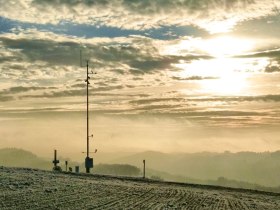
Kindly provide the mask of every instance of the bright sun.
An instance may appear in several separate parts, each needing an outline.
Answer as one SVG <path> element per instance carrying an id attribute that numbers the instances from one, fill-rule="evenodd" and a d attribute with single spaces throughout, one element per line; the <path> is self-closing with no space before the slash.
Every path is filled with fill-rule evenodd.
<path id="1" fill-rule="evenodd" d="M 197 38 L 187 38 L 173 45 L 165 46 L 162 51 L 162 55 L 178 55 L 201 54 L 206 54 L 213 57 L 218 58 L 230 57 L 233 56 L 248 53 L 254 48 L 255 44 L 253 40 L 251 40 L 239 37 L 225 36 L 220 36 L 212 38 L 207 39 Z"/>
<path id="2" fill-rule="evenodd" d="M 200 44 L 199 42 L 198 44 L 198 48 L 203 51 L 214 57 L 225 57 L 232 56 L 248 52 L 249 51 L 253 48 L 253 44 L 252 41 L 244 39 L 231 37 L 225 36 L 221 37 L 219 37 L 211 39 L 205 40 L 201 40 Z"/>
<path id="3" fill-rule="evenodd" d="M 248 74 L 245 72 L 240 72 L 235 70 L 241 70 L 245 69 L 250 68 L 251 64 L 249 63 L 245 63 L 241 60 L 236 58 L 215 58 L 208 60 L 201 60 L 193 61 L 192 63 L 178 64 L 176 66 L 184 70 L 178 76 L 182 78 L 186 78 L 196 76 L 203 78 L 210 78 L 196 81 L 192 81 L 198 84 L 200 88 L 199 92 L 202 93 L 224 95 L 240 95 L 247 87 L 247 78 Z"/>
<path id="4" fill-rule="evenodd" d="M 219 95 L 242 95 L 242 92 L 248 87 L 246 75 L 232 72 L 227 75 L 222 75 L 219 79 L 213 80 L 205 80 L 201 81 L 201 91 L 206 92 L 211 94 L 212 93 Z"/>
<path id="5" fill-rule="evenodd" d="M 257 68 L 255 60 L 252 58 L 242 59 L 237 57 L 240 55 L 248 53 L 254 48 L 254 42 L 250 40 L 237 37 L 224 36 L 220 36 L 209 39 L 193 39 L 191 38 L 184 40 L 177 44 L 169 47 L 166 52 L 170 54 L 182 55 L 197 54 L 208 55 L 212 57 L 208 59 L 199 59 L 188 62 L 181 61 L 183 62 L 173 65 L 183 70 L 178 76 L 181 78 L 186 78 L 196 76 L 203 79 L 193 81 L 188 81 L 198 84 L 200 88 L 199 92 L 203 93 L 223 95 L 241 95 L 248 86 L 248 76 L 247 71 Z"/>

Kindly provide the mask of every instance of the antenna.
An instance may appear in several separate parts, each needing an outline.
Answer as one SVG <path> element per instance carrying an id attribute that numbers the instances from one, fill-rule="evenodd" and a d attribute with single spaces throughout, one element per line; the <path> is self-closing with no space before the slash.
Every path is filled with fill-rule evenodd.
<path id="1" fill-rule="evenodd" d="M 87 126 L 86 135 L 87 133 L 86 142 L 86 154 L 85 163 L 86 173 L 90 173 L 90 168 L 93 168 L 93 158 L 90 158 L 89 154 L 91 153 L 89 147 L 89 138 L 93 138 L 93 134 L 91 135 L 89 135 L 89 91 L 90 79 L 91 79 L 90 75 L 97 74 L 93 72 L 94 71 L 89 72 L 89 60 L 87 60 L 86 63 L 86 79 L 84 80 L 86 83 L 86 99 L 87 97 L 86 104 L 86 118 Z M 82 49 L 80 49 L 80 66 L 83 67 L 83 58 Z M 95 153 L 98 151 L 96 150 L 94 153 Z"/>
<path id="2" fill-rule="evenodd" d="M 87 146 L 85 162 L 86 173 L 90 173 L 90 168 L 93 168 L 93 158 L 90 158 L 89 155 L 90 151 L 89 150 L 89 138 L 92 137 L 93 139 L 93 135 L 90 136 L 89 133 L 89 84 L 90 84 L 89 80 L 91 79 L 89 75 L 93 74 L 93 72 L 89 73 L 89 62 L 87 59 L 87 63 L 86 68 L 87 69 L 85 83 L 86 81 L 87 87 L 86 85 L 87 101 L 87 134 Z M 80 58 L 82 61 L 82 51 L 80 51 Z M 82 62 L 81 63 L 82 65 Z"/>

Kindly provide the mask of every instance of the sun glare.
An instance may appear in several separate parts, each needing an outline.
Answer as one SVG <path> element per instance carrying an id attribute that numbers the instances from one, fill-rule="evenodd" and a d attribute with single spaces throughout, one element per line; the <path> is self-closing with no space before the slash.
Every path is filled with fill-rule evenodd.
<path id="1" fill-rule="evenodd" d="M 212 93 L 220 95 L 242 95 L 242 92 L 246 89 L 247 85 L 246 77 L 244 74 L 234 73 L 232 72 L 231 74 L 225 75 L 218 79 L 214 80 L 207 80 L 201 81 L 201 89 L 203 92 Z"/>
<path id="2" fill-rule="evenodd" d="M 238 55 L 245 54 L 253 50 L 255 43 L 251 40 L 228 36 L 221 36 L 209 39 L 195 39 L 189 38 L 180 42 L 176 45 L 170 46 L 167 50 L 168 53 L 180 55 L 197 54 L 208 55 L 212 57 L 211 59 L 198 59 L 189 63 L 183 61 L 173 65 L 183 70 L 178 76 L 181 78 L 190 78 L 196 76 L 201 79 L 190 81 L 200 85 L 200 92 L 212 94 L 225 95 L 234 95 L 241 94 L 248 89 L 248 84 L 247 80 L 248 76 L 248 72 L 259 71 L 264 66 L 260 64 L 260 60 L 256 60 L 253 58 L 237 58 Z"/>
<path id="3" fill-rule="evenodd" d="M 199 44 L 198 48 L 203 51 L 214 57 L 227 57 L 241 54 L 245 53 L 249 51 L 253 48 L 253 42 L 249 40 L 239 38 L 229 37 L 223 36 L 225 37 L 219 37 L 207 40 L 202 40 Z"/>
<path id="4" fill-rule="evenodd" d="M 187 38 L 173 45 L 169 45 L 164 47 L 161 53 L 164 55 L 187 55 L 191 54 L 193 55 L 206 54 L 213 57 L 218 58 L 233 57 L 233 56 L 245 54 L 253 50 L 256 43 L 252 40 L 247 39 L 238 37 L 224 36 L 218 36 L 220 37 L 209 38 L 211 39 L 193 38 Z"/>
<path id="5" fill-rule="evenodd" d="M 198 60 L 191 63 L 184 63 L 176 64 L 175 66 L 183 70 L 178 74 L 176 74 L 177 77 L 184 78 L 190 78 L 195 76 L 202 79 L 194 80 L 182 80 L 185 81 L 192 82 L 200 86 L 200 88 L 196 90 L 200 93 L 206 94 L 225 95 L 243 95 L 243 93 L 249 94 L 250 90 L 250 84 L 248 84 L 248 78 L 251 76 L 252 72 L 259 72 L 270 62 L 266 59 L 258 59 L 250 58 L 246 59 L 234 58 L 213 58 L 215 59 Z"/>
<path id="6" fill-rule="evenodd" d="M 235 19 L 237 18 L 230 18 L 232 19 L 228 19 L 220 21 L 201 21 L 203 22 L 199 23 L 200 27 L 205 28 L 211 34 L 226 33 L 231 31 L 236 24 L 237 24 L 238 20 Z"/>

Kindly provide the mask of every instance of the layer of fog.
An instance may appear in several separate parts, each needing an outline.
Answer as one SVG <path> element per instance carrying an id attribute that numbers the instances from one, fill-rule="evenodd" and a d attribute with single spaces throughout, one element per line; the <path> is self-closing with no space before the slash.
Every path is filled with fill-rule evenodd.
<path id="1" fill-rule="evenodd" d="M 177 120 L 166 117 L 148 116 L 119 116 L 111 115 L 107 116 L 91 115 L 90 128 L 90 135 L 93 134 L 93 138 L 90 138 L 90 148 L 92 152 L 96 149 L 99 151 L 93 155 L 98 162 L 105 160 L 114 159 L 132 153 L 147 151 L 157 151 L 169 153 L 191 153 L 207 151 L 210 152 L 220 152 L 229 151 L 233 152 L 246 151 L 253 151 L 258 152 L 278 150 L 280 142 L 278 141 L 279 131 L 278 127 L 253 127 L 241 128 L 211 127 L 211 125 L 201 125 L 197 122 L 186 120 Z M 62 156 L 70 158 L 77 161 L 82 161 L 85 155 L 81 153 L 86 150 L 86 125 L 84 113 L 67 113 L 53 112 L 55 113 L 38 114 L 22 114 L 16 118 L 12 118 L 0 121 L 0 137 L 1 135 L 0 148 L 13 147 L 22 148 L 44 157 L 52 157 L 53 149 L 57 149 Z"/>

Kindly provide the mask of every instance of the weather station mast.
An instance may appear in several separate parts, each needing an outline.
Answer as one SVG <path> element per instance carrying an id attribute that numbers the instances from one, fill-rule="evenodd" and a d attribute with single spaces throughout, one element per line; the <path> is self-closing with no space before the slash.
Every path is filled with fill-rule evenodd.
<path id="1" fill-rule="evenodd" d="M 87 85 L 87 92 L 86 90 L 87 96 L 87 146 L 85 162 L 86 173 L 90 173 L 90 168 L 93 168 L 93 158 L 90 158 L 89 155 L 89 136 L 90 138 L 89 133 L 89 87 L 90 81 L 89 83 L 90 78 L 88 70 L 89 69 L 88 60 L 87 61 L 87 77 L 85 81 Z"/>
<path id="2" fill-rule="evenodd" d="M 87 59 L 86 72 L 86 80 L 85 78 L 86 86 L 86 99 L 87 97 L 86 104 L 86 119 L 87 125 L 86 132 L 87 136 L 86 141 L 86 154 L 85 163 L 86 173 L 90 173 L 90 169 L 93 168 L 93 158 L 92 158 L 88 155 L 90 154 L 89 143 L 89 139 L 90 137 L 93 138 L 93 135 L 89 135 L 89 87 L 90 83 L 89 80 L 91 79 L 90 76 L 90 75 L 95 74 L 97 73 L 89 72 L 89 62 Z M 81 67 L 82 65 L 82 51 L 80 51 L 80 55 Z M 95 150 L 95 154 L 96 152 L 98 150 Z"/>

